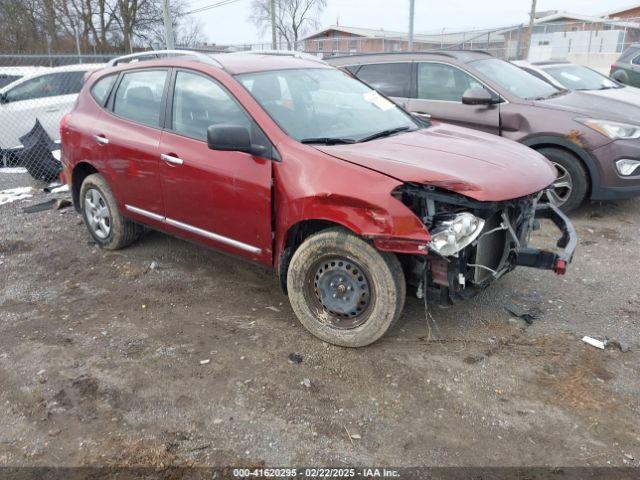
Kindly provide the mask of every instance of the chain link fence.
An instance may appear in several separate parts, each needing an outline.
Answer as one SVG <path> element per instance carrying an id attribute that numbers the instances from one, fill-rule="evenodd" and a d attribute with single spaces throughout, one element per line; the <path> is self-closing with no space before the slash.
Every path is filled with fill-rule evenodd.
<path id="1" fill-rule="evenodd" d="M 26 171 L 36 180 L 48 183 L 57 179 L 61 169 L 59 158 L 59 124 L 64 115 L 70 111 L 83 84 L 86 73 L 101 67 L 115 55 L 12 55 L 2 54 L 0 58 L 0 172 Z"/>

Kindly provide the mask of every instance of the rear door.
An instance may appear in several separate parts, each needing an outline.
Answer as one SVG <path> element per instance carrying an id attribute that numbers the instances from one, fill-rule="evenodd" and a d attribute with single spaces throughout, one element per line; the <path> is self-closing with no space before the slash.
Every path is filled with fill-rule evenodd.
<path id="1" fill-rule="evenodd" d="M 167 68 L 154 68 L 126 71 L 122 74 L 109 100 L 109 111 L 102 115 L 95 130 L 94 140 L 97 148 L 103 149 L 111 180 L 110 185 L 126 214 L 147 221 L 161 221 L 164 216 L 164 208 L 161 191 L 159 167 L 159 151 L 161 116 L 164 110 L 168 73 Z"/>
<path id="2" fill-rule="evenodd" d="M 210 150 L 206 142 L 207 128 L 216 124 L 239 125 L 250 129 L 253 144 L 262 144 L 271 151 L 269 141 L 253 120 L 226 88 L 214 78 L 195 71 L 179 69 L 174 73 L 169 96 L 173 98 L 168 105 L 166 123 L 159 150 L 160 168 L 167 224 L 179 234 L 218 248 L 270 265 L 272 249 L 271 198 L 272 160 L 241 152 Z"/>
<path id="3" fill-rule="evenodd" d="M 380 92 L 385 95 L 392 98 L 398 104 L 405 107 L 411 96 L 412 88 L 412 62 L 391 62 L 387 63 L 366 64 L 357 69 L 355 74 L 357 78 L 361 80 Z M 348 70 L 353 73 L 352 67 L 347 67 Z"/>
<path id="4" fill-rule="evenodd" d="M 440 62 L 416 62 L 416 96 L 408 102 L 408 108 L 411 112 L 430 115 L 434 119 L 492 133 L 499 134 L 499 104 L 489 105 L 466 105 L 462 103 L 462 97 L 465 91 L 471 88 L 487 88 L 497 100 L 498 96 L 477 79 L 456 66 Z"/>

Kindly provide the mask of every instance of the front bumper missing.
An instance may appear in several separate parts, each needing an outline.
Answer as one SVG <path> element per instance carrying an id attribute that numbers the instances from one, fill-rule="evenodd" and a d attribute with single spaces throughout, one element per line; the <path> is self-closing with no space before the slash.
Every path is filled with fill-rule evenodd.
<path id="1" fill-rule="evenodd" d="M 551 220 L 563 234 L 557 242 L 557 246 L 564 249 L 562 253 L 557 253 L 530 247 L 522 247 L 518 249 L 516 261 L 516 265 L 542 269 L 553 270 L 556 274 L 561 275 L 565 274 L 568 265 L 572 260 L 578 241 L 576 231 L 568 217 L 554 205 L 546 203 L 536 205 L 535 214 L 535 219 L 545 218 Z"/>

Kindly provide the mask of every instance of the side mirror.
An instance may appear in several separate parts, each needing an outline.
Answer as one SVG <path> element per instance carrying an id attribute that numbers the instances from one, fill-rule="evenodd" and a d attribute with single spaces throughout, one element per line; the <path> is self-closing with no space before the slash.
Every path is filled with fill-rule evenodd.
<path id="1" fill-rule="evenodd" d="M 3 104 L 8 103 L 8 99 L 6 93 L 0 93 L 0 104 Z"/>
<path id="2" fill-rule="evenodd" d="M 462 99 L 462 103 L 466 105 L 490 105 L 494 103 L 494 99 L 490 92 L 483 88 L 470 88 L 463 93 Z"/>
<path id="3" fill-rule="evenodd" d="M 248 128 L 240 125 L 210 125 L 207 130 L 207 143 L 209 148 L 213 150 L 228 151 L 238 151 L 251 154 L 252 155 L 261 156 L 265 154 L 267 150 L 265 146 L 251 144 L 251 136 Z"/>

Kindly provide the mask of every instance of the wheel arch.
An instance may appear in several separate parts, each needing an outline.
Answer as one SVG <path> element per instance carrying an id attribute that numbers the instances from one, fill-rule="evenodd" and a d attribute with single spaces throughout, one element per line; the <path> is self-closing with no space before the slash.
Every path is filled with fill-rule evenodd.
<path id="1" fill-rule="evenodd" d="M 585 168 L 588 175 L 588 184 L 589 188 L 587 194 L 587 199 L 591 193 L 597 186 L 599 182 L 599 174 L 594 160 L 588 152 L 573 142 L 567 139 L 553 136 L 541 136 L 526 139 L 521 143 L 537 151 L 543 148 L 556 148 L 567 152 L 575 156 L 582 164 Z"/>
<path id="2" fill-rule="evenodd" d="M 80 213 L 80 207 L 79 196 L 81 187 L 84 180 L 88 175 L 99 173 L 98 169 L 89 162 L 80 162 L 72 170 L 71 186 L 72 198 L 75 209 Z"/>
<path id="3" fill-rule="evenodd" d="M 298 247 L 309 237 L 314 234 L 324 230 L 338 227 L 357 235 L 359 234 L 347 226 L 331 220 L 321 219 L 304 219 L 295 223 L 288 228 L 283 240 L 283 244 L 278 256 L 277 263 L 277 271 L 280 287 L 283 293 L 287 295 L 287 279 L 288 267 L 292 257 Z"/>

